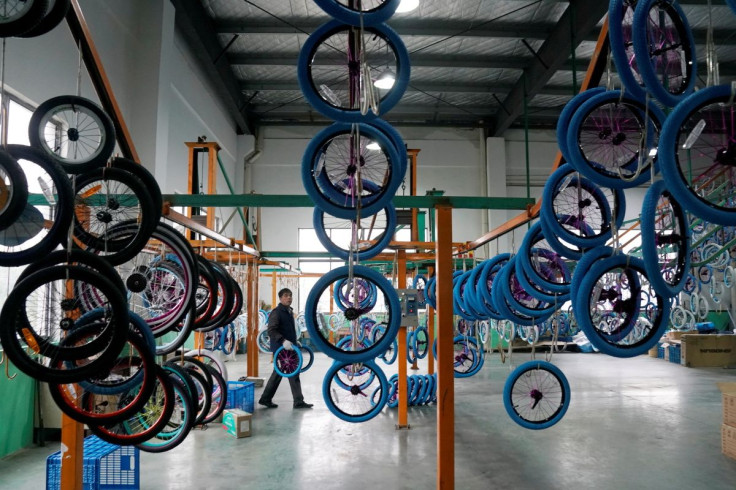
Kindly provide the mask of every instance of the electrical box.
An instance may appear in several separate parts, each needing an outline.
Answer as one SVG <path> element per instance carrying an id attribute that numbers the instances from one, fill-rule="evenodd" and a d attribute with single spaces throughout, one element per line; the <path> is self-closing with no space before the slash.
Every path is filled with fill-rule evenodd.
<path id="1" fill-rule="evenodd" d="M 401 307 L 401 326 L 411 326 L 415 327 L 418 326 L 419 322 L 418 312 L 420 308 L 420 304 L 419 291 L 415 289 L 398 289 L 397 292 Z"/>

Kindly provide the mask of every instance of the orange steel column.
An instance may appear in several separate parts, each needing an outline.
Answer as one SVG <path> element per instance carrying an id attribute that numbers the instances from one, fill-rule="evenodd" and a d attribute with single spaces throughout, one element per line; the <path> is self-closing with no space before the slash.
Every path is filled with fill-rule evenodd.
<path id="1" fill-rule="evenodd" d="M 398 407 L 399 411 L 397 429 L 406 429 L 410 428 L 408 421 L 408 397 L 407 388 L 408 384 L 407 379 L 407 326 L 401 325 L 399 329 L 398 336 Z M 397 251 L 397 261 L 398 289 L 406 289 L 406 251 L 402 249 Z"/>
<path id="2" fill-rule="evenodd" d="M 454 489 L 454 385 L 453 358 L 453 324 L 452 275 L 453 271 L 452 250 L 452 207 L 436 206 L 436 228 L 437 232 L 436 249 L 436 297 L 438 317 L 437 346 L 437 401 L 437 488 L 445 490 Z"/>
<path id="3" fill-rule="evenodd" d="M 259 268 L 257 263 L 254 259 L 253 264 L 253 310 L 258 316 L 259 308 Z M 258 325 L 256 322 L 254 329 L 254 347 L 255 345 L 253 361 L 253 372 L 252 376 L 257 377 L 259 376 L 259 351 L 257 346 L 258 334 Z M 259 316 L 254 317 L 254 322 L 258 317 Z"/>
<path id="4" fill-rule="evenodd" d="M 61 488 L 65 490 L 81 490 L 83 487 L 83 456 L 84 434 L 84 425 L 76 421 L 62 413 L 61 458 Z"/>

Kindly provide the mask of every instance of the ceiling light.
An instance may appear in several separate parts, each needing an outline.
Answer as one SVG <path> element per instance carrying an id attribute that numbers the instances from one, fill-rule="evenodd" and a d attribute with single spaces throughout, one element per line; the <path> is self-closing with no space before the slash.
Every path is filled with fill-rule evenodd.
<path id="1" fill-rule="evenodd" d="M 375 142 L 370 143 L 366 145 L 366 149 L 374 151 L 381 150 L 381 145 L 380 147 L 379 143 L 374 141 Z"/>
<path id="2" fill-rule="evenodd" d="M 395 75 L 390 69 L 383 72 L 374 83 L 375 86 L 380 89 L 388 90 L 392 88 L 395 82 Z"/>
<path id="3" fill-rule="evenodd" d="M 417 8 L 419 4 L 419 0 L 401 0 L 396 12 L 397 13 L 409 12 Z"/>

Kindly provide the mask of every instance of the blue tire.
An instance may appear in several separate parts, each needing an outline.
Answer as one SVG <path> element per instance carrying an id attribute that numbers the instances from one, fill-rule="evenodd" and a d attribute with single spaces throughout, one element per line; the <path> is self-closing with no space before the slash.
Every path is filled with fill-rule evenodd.
<path id="1" fill-rule="evenodd" d="M 320 44 L 331 36 L 342 30 L 351 29 L 336 19 L 322 25 L 310 35 L 302 47 L 297 63 L 297 74 L 300 87 L 307 101 L 319 112 L 329 119 L 346 123 L 369 122 L 378 117 L 370 110 L 366 115 L 362 115 L 359 109 L 347 109 L 335 106 L 324 99 L 320 94 L 311 75 L 311 63 Z M 399 101 L 408 87 L 411 69 L 408 51 L 398 34 L 386 24 L 380 24 L 366 29 L 368 35 L 377 35 L 385 39 L 393 49 L 396 60 L 395 84 L 380 101 L 380 111 L 385 114 L 393 108 Z"/>
<path id="2" fill-rule="evenodd" d="M 308 345 L 302 344 L 301 348 L 303 359 L 307 362 L 303 362 L 300 373 L 303 373 L 310 369 L 313 364 L 314 360 L 314 352 Z"/>
<path id="3" fill-rule="evenodd" d="M 349 363 L 334 362 L 325 375 L 322 392 L 325 403 L 329 410 L 337 417 L 347 422 L 356 423 L 367 421 L 378 415 L 386 404 L 389 396 L 389 384 L 383 371 L 372 361 L 365 361 L 362 366 L 371 370 L 373 377 L 373 383 L 379 383 L 372 391 L 369 386 L 362 388 L 358 385 L 344 389 L 332 389 L 333 381 Z M 332 396 L 345 398 L 346 403 L 342 404 L 339 399 L 335 400 Z M 375 398 L 375 389 L 381 389 L 380 397 Z M 345 410 L 349 407 L 357 408 L 361 409 L 349 412 Z M 355 400 L 355 404 L 350 402 L 351 397 Z M 371 393 L 366 394 L 366 389 Z"/>
<path id="4" fill-rule="evenodd" d="M 638 66 L 647 91 L 663 104 L 669 107 L 675 107 L 687 96 L 693 92 L 697 76 L 697 57 L 695 51 L 695 42 L 686 15 L 676 1 L 670 0 L 663 2 L 659 0 L 639 0 L 636 7 L 632 29 L 632 40 Z M 666 4 L 668 17 L 672 19 L 675 29 L 679 35 L 681 44 L 685 54 L 685 59 L 682 65 L 686 67 L 687 80 L 683 87 L 673 92 L 664 87 L 651 62 L 650 49 L 648 39 L 648 23 L 651 9 L 662 4 Z"/>
<path id="5" fill-rule="evenodd" d="M 298 347 L 292 349 L 292 352 L 296 354 L 296 357 L 298 361 L 296 365 L 291 371 L 282 370 L 281 366 L 279 366 L 279 356 L 286 355 L 283 353 L 287 353 L 290 351 L 285 350 L 283 346 L 280 346 L 274 353 L 273 359 L 273 363 L 274 369 L 280 376 L 287 378 L 294 377 L 300 373 L 303 365 L 303 357 L 301 352 Z"/>
<path id="6" fill-rule="evenodd" d="M 559 149 L 563 156 L 565 162 L 569 161 L 567 145 L 567 137 L 570 120 L 580 105 L 593 96 L 604 91 L 605 87 L 595 87 L 579 93 L 566 104 L 559 116 L 556 129 L 556 136 Z"/>
<path id="7" fill-rule="evenodd" d="M 316 4 L 329 15 L 339 21 L 354 26 L 360 26 L 361 24 L 366 27 L 372 26 L 386 21 L 394 14 L 400 3 L 400 0 L 385 0 L 375 7 L 371 9 L 354 9 L 347 6 L 338 0 L 315 0 Z"/>
<path id="8" fill-rule="evenodd" d="M 569 406 L 571 391 L 567 379 L 559 368 L 548 362 L 539 360 L 534 360 L 523 363 L 510 374 L 505 383 L 503 395 L 504 405 L 507 413 L 514 422 L 525 428 L 535 430 L 545 429 L 554 425 L 563 418 Z M 527 386 L 529 382 L 534 383 L 542 376 L 526 376 L 532 371 L 542 370 L 546 372 L 544 378 L 547 382 L 540 385 Z M 545 395 L 545 389 L 551 395 L 549 388 L 555 389 L 560 388 L 559 395 L 551 397 Z M 542 413 L 539 417 L 534 416 L 538 413 Z M 539 412 L 534 411 L 538 406 Z"/>
<path id="9" fill-rule="evenodd" d="M 319 300 L 322 294 L 331 284 L 349 276 L 349 269 L 346 265 L 332 270 L 321 277 L 315 284 L 308 295 L 305 310 L 305 319 L 310 338 L 318 350 L 343 363 L 355 363 L 369 361 L 382 354 L 387 350 L 397 335 L 401 320 L 399 299 L 391 283 L 375 270 L 362 266 L 353 266 L 353 276 L 365 279 L 373 283 L 384 296 L 384 300 L 387 310 L 387 322 L 386 333 L 380 339 L 359 351 L 344 351 L 331 344 L 320 329 L 317 320 L 317 309 Z"/>
<path id="10" fill-rule="evenodd" d="M 611 53 L 617 72 L 627 91 L 636 97 L 643 99 L 646 97 L 646 90 L 642 82 L 638 81 L 633 71 L 632 62 L 635 58 L 632 52 L 627 53 L 627 47 L 633 51 L 632 40 L 624 37 L 624 22 L 627 18 L 630 21 L 628 27 L 630 33 L 633 21 L 634 7 L 630 6 L 628 0 L 624 6 L 624 0 L 611 0 L 609 4 L 609 40 Z"/>
<path id="11" fill-rule="evenodd" d="M 549 299 L 554 300 L 554 296 L 569 295 L 570 287 L 570 273 L 562 257 L 557 253 L 558 257 L 554 257 L 551 250 L 547 250 L 533 246 L 546 239 L 543 233 L 541 222 L 537 222 L 528 230 L 523 239 L 516 260 L 517 275 L 520 281 L 532 282 L 545 290 L 555 294 L 547 295 Z M 532 258 L 536 255 L 542 255 L 548 260 L 554 260 L 557 265 L 562 268 L 562 282 L 552 282 L 547 278 L 543 277 L 537 269 L 532 265 Z"/>
<path id="12" fill-rule="evenodd" d="M 680 162 L 678 152 L 680 144 L 681 129 L 684 123 L 702 107 L 719 103 L 727 104 L 731 97 L 731 85 L 721 85 L 703 89 L 693 94 L 680 103 L 669 116 L 665 122 L 662 130 L 659 147 L 659 156 L 661 163 L 662 173 L 668 190 L 672 193 L 676 200 L 690 212 L 709 222 L 726 226 L 736 226 L 736 205 L 724 206 L 701 197 L 688 184 L 689 176 L 683 174 L 682 168 L 686 162 Z M 725 170 L 727 166 L 721 165 Z"/>
<path id="13" fill-rule="evenodd" d="M 651 329 L 643 337 L 632 343 L 628 344 L 620 343 L 616 338 L 609 338 L 601 332 L 592 323 L 589 311 L 589 301 L 593 294 L 593 289 L 601 276 L 608 271 L 615 268 L 625 268 L 634 269 L 635 272 L 646 276 L 646 270 L 642 260 L 622 253 L 595 261 L 581 281 L 576 300 L 573 304 L 576 320 L 590 342 L 603 353 L 616 357 L 626 358 L 641 355 L 657 344 L 668 324 L 669 320 L 670 301 L 657 294 L 658 315 L 652 323 Z M 638 317 L 638 312 L 631 317 L 620 337 L 622 339 L 633 329 Z M 638 285 L 635 289 L 639 289 Z"/>
<path id="14" fill-rule="evenodd" d="M 652 285 L 659 294 L 667 298 L 675 296 L 683 289 L 688 276 L 691 258 L 690 251 L 690 232 L 685 211 L 669 193 L 665 187 L 665 182 L 661 180 L 654 183 L 647 192 L 644 199 L 640 220 L 642 256 L 648 277 Z M 658 222 L 662 219 L 658 211 L 659 200 L 663 193 L 667 195 L 672 220 L 676 221 L 681 236 L 677 244 L 676 270 L 672 274 L 671 280 L 663 277 L 657 250 L 659 237 L 657 233 Z"/>
<path id="15" fill-rule="evenodd" d="M 307 193 L 319 208 L 336 217 L 351 220 L 356 219 L 357 211 L 352 199 L 347 199 L 346 195 L 335 188 L 326 176 L 326 170 L 320 168 L 320 163 L 323 156 L 323 150 L 328 147 L 333 138 L 350 133 L 352 128 L 350 124 L 336 123 L 319 132 L 308 144 L 303 157 L 301 171 L 302 181 Z M 360 124 L 360 132 L 378 142 L 386 156 L 390 167 L 388 181 L 380 186 L 373 194 L 362 198 L 361 217 L 365 218 L 374 214 L 389 205 L 404 176 L 400 172 L 399 158 L 394 145 L 384 133 L 372 126 L 365 124 Z M 367 184 L 365 178 L 362 183 Z"/>
<path id="16" fill-rule="evenodd" d="M 499 271 L 510 259 L 511 255 L 507 253 L 503 253 L 485 261 L 479 277 L 478 284 L 476 291 L 476 295 L 478 298 L 478 307 L 483 306 L 486 314 L 491 318 L 496 320 L 500 320 L 504 319 L 501 313 L 496 306 L 493 297 L 493 288 L 488 289 L 488 282 L 493 274 L 497 275 Z M 492 280 L 492 284 L 495 283 L 495 276 Z"/>
<path id="17" fill-rule="evenodd" d="M 390 242 L 395 232 L 397 221 L 396 212 L 393 204 L 389 204 L 383 210 L 386 217 L 386 226 L 385 231 L 378 236 L 374 244 L 353 253 L 353 257 L 357 261 L 370 259 L 381 253 Z M 313 224 L 317 237 L 326 250 L 339 258 L 346 261 L 349 259 L 349 251 L 336 245 L 328 236 L 325 225 L 325 213 L 321 208 L 315 207 L 313 215 Z"/>

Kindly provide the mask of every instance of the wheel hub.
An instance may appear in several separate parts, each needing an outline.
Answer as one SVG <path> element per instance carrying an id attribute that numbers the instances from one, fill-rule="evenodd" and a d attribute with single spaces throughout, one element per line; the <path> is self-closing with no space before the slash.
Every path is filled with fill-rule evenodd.
<path id="1" fill-rule="evenodd" d="M 729 166 L 736 167 L 736 143 L 730 143 L 728 148 L 723 148 L 718 151 L 716 155 L 716 162 L 720 164 Z"/>
<path id="2" fill-rule="evenodd" d="M 74 321 L 70 318 L 64 318 L 59 322 L 59 326 L 62 330 L 67 331 L 71 329 L 74 325 Z"/>
<path id="3" fill-rule="evenodd" d="M 347 320 L 352 321 L 356 319 L 360 316 L 360 312 L 361 311 L 356 308 L 352 307 L 346 309 L 344 313 Z"/>
<path id="4" fill-rule="evenodd" d="M 115 198 L 109 198 L 107 202 L 107 207 L 112 210 L 116 210 L 120 208 L 120 202 Z"/>
<path id="5" fill-rule="evenodd" d="M 603 140 L 607 139 L 611 136 L 612 132 L 613 131 L 609 128 L 605 128 L 599 132 L 599 139 Z"/>
<path id="6" fill-rule="evenodd" d="M 67 134 L 69 141 L 73 141 L 75 142 L 79 140 L 79 132 L 77 128 L 70 128 L 67 130 Z"/>
<path id="7" fill-rule="evenodd" d="M 625 134 L 623 133 L 618 133 L 612 140 L 613 145 L 618 146 L 625 142 L 627 138 Z"/>
<path id="8" fill-rule="evenodd" d="M 76 309 L 76 300 L 72 298 L 67 298 L 69 299 L 65 299 L 61 300 L 60 304 L 62 311 L 72 311 Z"/>
<path id="9" fill-rule="evenodd" d="M 350 389 L 350 393 L 355 396 L 361 394 L 361 390 L 359 386 L 355 385 L 352 385 Z"/>
<path id="10" fill-rule="evenodd" d="M 147 284 L 147 279 L 145 275 L 139 272 L 135 272 L 129 276 L 126 280 L 126 286 L 129 291 L 136 293 L 140 293 L 146 288 Z"/>
<path id="11" fill-rule="evenodd" d="M 105 211 L 98 211 L 100 212 L 96 213 L 96 217 L 98 221 L 103 223 L 108 224 L 112 221 L 112 216 L 109 212 Z"/>
<path id="12" fill-rule="evenodd" d="M 537 389 L 533 389 L 530 393 L 530 397 L 534 400 L 534 405 L 533 403 L 532 409 L 534 409 L 537 405 L 544 397 L 543 393 Z"/>

